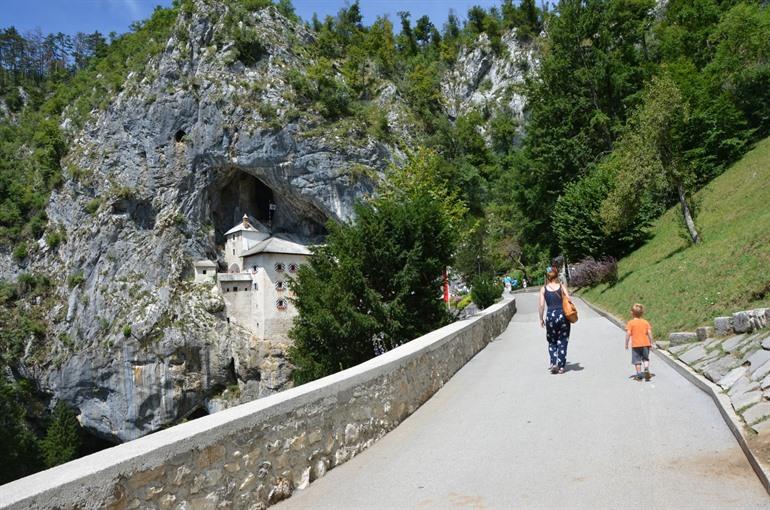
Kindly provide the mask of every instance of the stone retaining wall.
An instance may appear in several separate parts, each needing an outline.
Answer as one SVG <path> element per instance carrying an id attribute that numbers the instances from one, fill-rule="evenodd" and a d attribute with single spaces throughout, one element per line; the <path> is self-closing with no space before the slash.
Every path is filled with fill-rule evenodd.
<path id="1" fill-rule="evenodd" d="M 473 318 L 449 325 L 353 368 L 293 389 L 158 432 L 140 439 L 114 447 L 0 487 L 0 507 L 14 509 L 212 509 L 262 509 L 284 498 L 367 448 L 406 418 L 437 391 L 454 373 L 505 329 L 516 310 L 515 300 L 510 299 L 493 306 Z"/>
<path id="2" fill-rule="evenodd" d="M 715 318 L 714 327 L 698 328 L 697 332 L 680 332 L 670 334 L 668 349 L 674 357 L 717 385 L 725 392 L 736 414 L 743 418 L 747 427 L 759 434 L 770 434 L 770 331 L 767 327 L 770 316 L 770 307 L 737 312 L 731 316 Z"/>

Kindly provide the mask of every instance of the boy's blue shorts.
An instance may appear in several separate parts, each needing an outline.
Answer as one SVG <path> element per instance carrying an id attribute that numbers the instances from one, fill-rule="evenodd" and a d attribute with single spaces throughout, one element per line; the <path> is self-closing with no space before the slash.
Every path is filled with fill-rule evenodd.
<path id="1" fill-rule="evenodd" d="M 632 364 L 637 365 L 635 364 L 640 364 L 644 361 L 649 361 L 649 347 L 633 347 L 632 350 Z"/>

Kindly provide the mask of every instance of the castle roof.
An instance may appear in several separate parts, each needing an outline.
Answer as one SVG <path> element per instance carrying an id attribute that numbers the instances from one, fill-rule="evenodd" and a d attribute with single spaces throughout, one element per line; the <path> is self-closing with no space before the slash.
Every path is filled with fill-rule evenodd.
<path id="1" fill-rule="evenodd" d="M 258 232 L 262 232 L 267 233 L 268 229 L 265 225 L 258 221 L 245 215 L 244 216 L 244 221 L 240 222 L 232 228 L 225 233 L 225 236 L 236 233 L 241 231 Z"/>
<path id="2" fill-rule="evenodd" d="M 310 255 L 310 251 L 307 246 L 282 238 L 273 236 L 258 243 L 250 249 L 244 252 L 241 256 L 244 257 L 264 253 L 296 254 L 301 255 Z"/>
<path id="3" fill-rule="evenodd" d="M 204 259 L 202 260 L 198 260 L 193 263 L 195 267 L 217 267 L 217 264 L 208 259 Z"/>

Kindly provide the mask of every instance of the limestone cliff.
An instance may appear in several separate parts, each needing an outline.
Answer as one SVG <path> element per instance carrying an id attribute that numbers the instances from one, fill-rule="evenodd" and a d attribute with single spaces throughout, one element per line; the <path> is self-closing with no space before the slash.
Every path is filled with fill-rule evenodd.
<path id="1" fill-rule="evenodd" d="M 453 119 L 474 110 L 479 110 L 485 115 L 490 115 L 495 111 L 514 116 L 522 129 L 525 121 L 525 105 L 524 86 L 527 76 L 536 71 L 538 64 L 538 51 L 534 42 L 519 42 L 513 29 L 502 36 L 499 53 L 494 50 L 486 34 L 481 34 L 474 44 L 462 49 L 455 64 L 442 82 L 442 90 L 445 100 L 447 114 Z"/>
<path id="2" fill-rule="evenodd" d="M 42 390 L 77 407 L 82 425 L 99 436 L 116 441 L 130 440 L 173 423 L 192 413 L 228 405 L 221 392 L 237 401 L 261 397 L 289 386 L 290 367 L 285 358 L 286 339 L 259 339 L 225 321 L 224 302 L 216 287 L 192 283 L 192 261 L 204 258 L 222 261 L 223 234 L 246 213 L 271 224 L 275 232 L 288 232 L 309 239 L 322 239 L 326 220 L 350 221 L 356 200 L 375 191 L 376 181 L 386 166 L 403 158 L 399 147 L 407 147 L 420 136 L 409 127 L 407 108 L 394 84 L 384 83 L 374 101 L 384 111 L 394 142 L 382 142 L 355 128 L 331 127 L 313 108 L 297 107 L 290 82 L 290 73 L 303 73 L 313 58 L 304 48 L 314 35 L 270 7 L 249 13 L 246 24 L 257 33 L 260 44 L 254 58 L 240 60 L 227 4 L 210 0 L 194 0 L 192 9 L 181 9 L 172 38 L 142 71 L 131 74 L 104 112 L 94 112 L 86 127 L 77 133 L 65 162 L 65 183 L 53 193 L 48 207 L 49 229 L 63 232 L 65 241 L 51 249 L 43 242 L 22 270 L 52 275 L 59 304 L 49 310 L 50 329 L 46 346 L 30 344 L 18 372 L 38 382 Z M 505 63 L 480 46 L 466 51 L 446 81 L 445 98 L 451 116 L 486 101 L 495 101 L 511 90 L 508 76 L 521 61 L 514 39 L 506 38 Z M 0 260 L 0 276 L 9 277 L 20 271 L 9 258 Z M 521 97 L 513 94 L 509 102 L 521 113 Z M 268 203 L 278 205 L 269 219 Z M 63 128 L 72 126 L 65 114 Z"/>

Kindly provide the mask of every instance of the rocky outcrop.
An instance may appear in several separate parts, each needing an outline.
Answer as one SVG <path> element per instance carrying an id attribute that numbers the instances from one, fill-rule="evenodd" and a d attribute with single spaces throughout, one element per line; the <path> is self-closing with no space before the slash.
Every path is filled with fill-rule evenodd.
<path id="1" fill-rule="evenodd" d="M 340 141 L 318 127 L 323 120 L 309 112 L 299 116 L 287 77 L 310 63 L 301 45 L 312 37 L 300 24 L 292 23 L 271 7 L 250 14 L 250 24 L 258 33 L 263 55 L 248 67 L 238 60 L 236 43 L 228 39 L 226 3 L 196 0 L 194 9 L 180 14 L 174 33 L 162 53 L 129 76 L 120 94 L 77 135 L 64 163 L 66 183 L 52 195 L 47 212 L 51 228 L 63 232 L 66 242 L 50 250 L 43 241 L 26 270 L 54 276 L 61 304 L 50 311 L 52 341 L 26 356 L 19 370 L 39 383 L 42 390 L 77 407 L 82 424 L 98 435 L 116 441 L 130 440 L 168 425 L 188 415 L 273 393 L 289 386 L 290 367 L 285 358 L 287 339 L 259 338 L 226 323 L 222 300 L 213 287 L 192 283 L 192 260 L 221 258 L 222 235 L 247 212 L 281 232 L 290 232 L 311 240 L 323 235 L 326 220 L 349 221 L 355 200 L 373 191 L 375 178 L 393 158 L 394 149 L 368 137 Z M 229 386 L 231 398 L 228 402 L 216 397 Z M 278 206 L 272 215 L 268 208 L 270 201 Z"/>
<path id="2" fill-rule="evenodd" d="M 475 43 L 461 51 L 454 66 L 442 83 L 442 92 L 444 96 L 447 113 L 454 118 L 474 110 L 480 110 L 488 114 L 501 110 L 517 118 L 523 128 L 525 101 L 523 88 L 527 76 L 537 70 L 539 63 L 534 43 L 525 43 L 518 40 L 514 31 L 509 31 L 502 37 L 500 53 L 496 54 L 486 34 L 482 34 Z"/>

